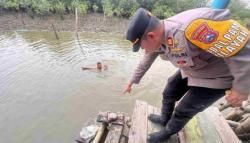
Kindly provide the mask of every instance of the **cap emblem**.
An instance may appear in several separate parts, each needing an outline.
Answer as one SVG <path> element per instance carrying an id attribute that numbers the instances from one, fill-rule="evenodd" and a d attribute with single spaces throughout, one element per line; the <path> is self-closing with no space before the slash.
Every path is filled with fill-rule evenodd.
<path id="1" fill-rule="evenodd" d="M 151 17 L 152 15 L 152 13 L 151 12 L 146 13 L 149 14 L 147 15 Z"/>
<path id="2" fill-rule="evenodd" d="M 138 38 L 133 42 L 132 43 L 133 45 L 137 43 L 139 40 L 139 38 Z"/>

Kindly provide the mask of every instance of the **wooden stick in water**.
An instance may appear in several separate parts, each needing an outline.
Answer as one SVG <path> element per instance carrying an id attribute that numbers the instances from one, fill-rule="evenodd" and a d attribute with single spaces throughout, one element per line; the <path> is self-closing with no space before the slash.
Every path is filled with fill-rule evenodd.
<path id="1" fill-rule="evenodd" d="M 59 39 L 58 35 L 52 22 L 52 27 L 55 35 L 57 40 L 58 39 Z"/>

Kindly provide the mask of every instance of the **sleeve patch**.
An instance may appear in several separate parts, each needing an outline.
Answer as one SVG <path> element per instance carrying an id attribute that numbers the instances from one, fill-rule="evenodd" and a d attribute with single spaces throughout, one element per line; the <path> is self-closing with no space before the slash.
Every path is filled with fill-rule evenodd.
<path id="1" fill-rule="evenodd" d="M 244 27 L 234 20 L 216 21 L 209 20 L 205 19 L 199 19 L 192 21 L 186 29 L 185 31 L 185 35 L 188 40 L 193 44 L 206 51 L 216 56 L 227 58 L 225 57 L 230 57 L 238 53 L 246 44 L 249 39 L 250 36 L 250 32 Z"/>

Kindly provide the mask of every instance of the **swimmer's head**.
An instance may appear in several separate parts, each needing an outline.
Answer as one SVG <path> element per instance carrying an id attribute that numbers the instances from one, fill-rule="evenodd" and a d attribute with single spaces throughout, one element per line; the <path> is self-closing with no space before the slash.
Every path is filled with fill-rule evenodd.
<path id="1" fill-rule="evenodd" d="M 96 66 L 97 64 L 97 69 L 100 70 L 102 69 L 102 63 L 101 62 L 97 62 Z"/>

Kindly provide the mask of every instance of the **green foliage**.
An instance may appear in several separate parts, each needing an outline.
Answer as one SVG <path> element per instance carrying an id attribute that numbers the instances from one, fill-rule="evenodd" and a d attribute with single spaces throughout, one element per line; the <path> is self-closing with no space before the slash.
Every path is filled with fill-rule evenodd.
<path id="1" fill-rule="evenodd" d="M 156 1 L 157 0 L 137 0 L 137 1 L 139 4 L 139 6 L 144 8 L 150 11 L 152 11 L 153 8 Z M 168 0 L 164 0 L 166 1 Z"/>
<path id="2" fill-rule="evenodd" d="M 204 0 L 182 0 L 184 1 L 179 0 L 177 7 L 177 11 L 175 12 L 179 12 L 189 9 L 191 9 L 199 7 L 199 5 L 201 5 L 203 1 Z"/>
<path id="3" fill-rule="evenodd" d="M 132 0 L 120 0 L 117 8 L 116 9 L 117 15 L 119 16 L 129 18 L 138 8 L 139 6 L 140 5 Z"/>
<path id="4" fill-rule="evenodd" d="M 34 2 L 34 0 L 19 0 L 19 8 L 21 9 L 22 8 L 27 10 L 25 11 L 27 11 L 31 10 L 32 6 L 32 5 Z"/>
<path id="5" fill-rule="evenodd" d="M 3 8 L 5 3 L 5 1 L 4 0 L 0 0 L 0 8 Z"/>
<path id="6" fill-rule="evenodd" d="M 237 0 L 231 0 L 231 2 L 229 6 L 229 8 L 232 14 L 233 19 L 235 19 L 239 21 L 241 23 L 245 25 L 250 21 L 248 21 L 250 18 L 250 10 L 246 8 L 245 7 L 246 4 L 242 2 L 240 2 Z"/>
<path id="7" fill-rule="evenodd" d="M 45 15 L 49 14 L 50 10 L 50 3 L 46 0 L 32 0 L 32 4 L 31 2 L 33 10 L 37 15 Z"/>
<path id="8" fill-rule="evenodd" d="M 57 1 L 52 1 L 51 4 L 50 10 L 54 12 L 55 13 L 62 15 L 65 11 L 65 3 L 60 1 L 55 0 Z"/>
<path id="9" fill-rule="evenodd" d="M 98 12 L 102 13 L 103 12 L 103 8 L 102 1 L 104 0 L 88 0 L 89 8 L 89 10 L 94 12 Z"/>
<path id="10" fill-rule="evenodd" d="M 98 11 L 99 7 L 95 4 L 93 4 L 92 7 L 93 10 L 96 14 Z"/>
<path id="11" fill-rule="evenodd" d="M 175 14 L 173 10 L 170 8 L 169 7 L 165 2 L 164 0 L 163 1 L 161 0 L 157 2 L 152 12 L 154 15 L 161 19 L 163 19 L 174 15 Z"/>
<path id="12" fill-rule="evenodd" d="M 79 13 L 83 14 L 87 14 L 88 6 L 89 5 L 85 2 L 80 2 L 82 3 L 78 3 L 80 4 L 76 7 L 79 9 Z"/>
<path id="13" fill-rule="evenodd" d="M 19 10 L 19 5 L 18 0 L 5 0 L 4 3 L 3 7 L 7 9 L 15 10 Z"/>
<path id="14" fill-rule="evenodd" d="M 79 1 L 81 0 L 74 0 L 71 4 L 72 8 L 74 8 L 72 10 L 73 12 L 76 7 L 79 13 L 84 15 L 85 14 L 87 13 L 88 9 L 88 5 L 87 1 L 83 0 Z"/>
<path id="15" fill-rule="evenodd" d="M 104 15 L 109 17 L 116 16 L 127 18 L 128 18 L 138 9 L 139 5 L 136 1 L 132 0 L 103 0 L 102 3 L 102 4 Z"/>
<path id="16" fill-rule="evenodd" d="M 112 17 L 114 13 L 114 7 L 113 9 L 114 5 L 113 7 L 112 2 L 111 0 L 103 0 L 102 2 L 104 15 L 110 17 Z"/>

